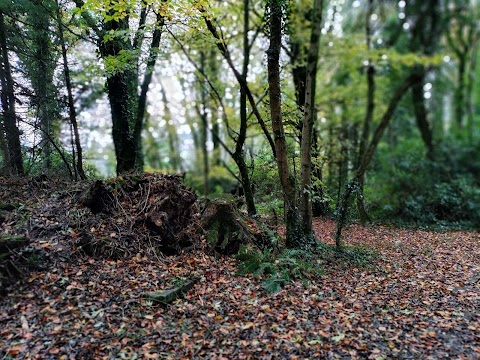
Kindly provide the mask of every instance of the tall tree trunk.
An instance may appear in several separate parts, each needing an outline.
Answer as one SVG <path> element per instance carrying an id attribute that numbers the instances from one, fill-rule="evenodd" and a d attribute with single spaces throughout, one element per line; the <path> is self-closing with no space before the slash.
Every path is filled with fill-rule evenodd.
<path id="1" fill-rule="evenodd" d="M 107 91 L 110 104 L 112 119 L 112 134 L 117 162 L 117 174 L 130 172 L 136 169 L 135 165 L 139 148 L 137 145 L 137 136 L 135 132 L 135 126 L 137 121 L 138 105 L 138 96 L 137 92 L 138 78 L 136 69 L 130 67 L 121 71 L 117 71 L 110 73 L 107 77 Z M 104 42 L 103 38 L 99 39 L 99 47 L 102 58 L 107 59 L 111 57 L 119 55 L 122 51 L 128 51 L 132 50 L 130 45 L 127 40 L 123 40 L 117 37 Z M 105 32 L 129 31 L 128 18 L 124 18 L 120 20 L 112 20 L 105 22 L 104 27 Z"/>
<path id="2" fill-rule="evenodd" d="M 474 92 L 474 86 L 476 78 L 477 59 L 479 50 L 480 38 L 480 30 L 477 30 L 472 46 L 470 60 L 468 75 L 468 82 L 466 90 L 467 102 L 467 118 L 468 122 L 467 125 L 469 141 L 472 145 L 474 141 L 474 135 L 475 111 L 474 98 L 473 100 Z"/>
<path id="3" fill-rule="evenodd" d="M 68 96 L 68 105 L 70 122 L 73 129 L 74 141 L 76 152 L 76 164 L 73 165 L 76 167 L 76 172 L 83 181 L 86 177 L 83 167 L 83 154 L 81 145 L 77 119 L 72 89 L 69 66 L 68 67 L 67 50 L 64 38 L 63 25 L 62 23 L 60 6 L 58 0 L 56 1 L 57 7 L 57 19 L 59 40 L 61 45 L 63 63 L 65 83 Z"/>
<path id="4" fill-rule="evenodd" d="M 56 65 L 56 56 L 54 53 L 54 47 L 50 33 L 50 16 L 54 15 L 50 13 L 43 0 L 35 0 L 31 2 L 33 7 L 28 13 L 28 20 L 31 24 L 28 29 L 32 39 L 33 56 L 25 61 L 28 74 L 35 94 L 34 99 L 34 104 L 36 108 L 42 138 L 40 145 L 42 152 L 43 167 L 45 171 L 50 170 L 52 165 L 52 155 L 54 146 L 50 140 L 55 139 L 55 126 L 60 116 L 55 85 L 54 84 L 54 73 Z"/>
<path id="5" fill-rule="evenodd" d="M 136 151 L 135 169 L 142 172 L 144 165 L 141 136 L 144 122 L 147 100 L 147 95 L 150 83 L 151 83 L 155 65 L 158 55 L 162 32 L 165 21 L 163 16 L 158 12 L 156 19 L 156 23 L 148 58 L 147 61 L 145 73 L 143 81 L 141 85 L 140 94 L 138 100 L 137 116 L 134 128 L 134 133 L 137 150 Z"/>
<path id="6" fill-rule="evenodd" d="M 293 176 L 290 172 L 288 161 L 286 141 L 282 118 L 281 103 L 280 70 L 279 61 L 282 39 L 282 19 L 283 9 L 282 2 L 274 0 L 270 0 L 267 4 L 269 13 L 269 24 L 270 32 L 269 36 L 270 44 L 267 53 L 268 79 L 270 103 L 270 110 L 275 147 L 276 157 L 280 181 L 283 189 L 285 208 L 286 238 L 286 243 L 287 247 L 298 248 L 302 246 L 303 234 L 298 209 Z"/>
<path id="7" fill-rule="evenodd" d="M 457 77 L 457 87 L 455 93 L 455 119 L 457 126 L 459 129 L 463 128 L 463 124 L 465 101 L 465 83 L 466 61 L 466 54 L 462 54 L 458 59 L 459 63 L 458 62 Z"/>
<path id="8" fill-rule="evenodd" d="M 424 67 L 420 65 L 416 65 L 414 70 L 417 74 L 422 80 L 412 86 L 412 98 L 415 114 L 418 129 L 419 129 L 421 136 L 427 150 L 427 158 L 431 160 L 433 159 L 433 154 L 434 150 L 433 141 L 432 129 L 427 117 L 427 110 L 425 104 L 424 92 L 423 88 L 425 73 Z"/>
<path id="9" fill-rule="evenodd" d="M 212 158 L 212 164 L 216 166 L 221 165 L 221 150 L 220 135 L 219 112 L 218 104 L 214 101 L 212 101 L 212 105 L 210 107 L 211 114 L 212 138 L 213 145 Z M 208 72 L 214 81 L 219 78 L 219 71 L 221 67 L 216 57 L 216 53 L 214 48 L 212 48 L 209 55 L 208 68 Z"/>
<path id="10" fill-rule="evenodd" d="M 369 56 L 366 72 L 367 84 L 367 88 L 366 111 L 361 135 L 360 139 L 358 155 L 356 165 L 358 167 L 363 156 L 364 156 L 370 135 L 370 130 L 373 120 L 375 105 L 375 93 L 376 89 L 375 78 L 375 68 L 370 57 Z M 364 186 L 364 180 L 365 176 L 364 174 L 359 178 L 357 195 L 356 199 L 358 212 L 361 223 L 364 224 L 370 220 L 367 212 L 365 206 L 363 194 Z M 366 44 L 369 52 L 371 48 L 371 38 L 372 34 L 371 25 L 371 17 L 374 11 L 373 4 L 373 0 L 368 0 L 368 7 L 365 22 Z"/>
<path id="11" fill-rule="evenodd" d="M 213 118 L 212 129 L 212 138 L 214 145 L 214 157 L 213 161 L 215 161 L 215 144 L 222 146 L 235 162 L 238 168 L 240 175 L 240 181 L 242 185 L 249 215 L 256 215 L 256 210 L 254 199 L 254 195 L 249 172 L 245 159 L 245 154 L 244 147 L 247 136 L 248 121 L 249 117 L 247 113 L 247 101 L 249 102 L 253 112 L 260 124 L 268 141 L 272 146 L 273 142 L 264 122 L 261 116 L 248 86 L 247 77 L 250 58 L 250 52 L 254 42 L 250 43 L 249 35 L 250 27 L 250 0 L 243 0 L 243 43 L 242 66 L 241 72 L 238 71 L 234 65 L 227 47 L 221 39 L 216 27 L 210 19 L 204 16 L 207 27 L 212 35 L 218 40 L 217 47 L 230 68 L 233 72 L 240 87 L 240 123 L 238 132 L 234 136 L 226 123 L 228 133 L 230 137 L 235 143 L 235 148 L 232 153 L 220 138 L 218 125 L 215 118 Z M 218 98 L 217 100 L 224 110 L 219 92 L 215 88 L 203 69 L 196 66 L 195 67 L 206 79 L 208 84 Z M 211 60 L 209 63 L 209 76 L 215 77 L 218 72 L 218 66 L 214 67 L 215 61 L 214 54 L 211 54 Z M 216 109 L 213 109 L 212 116 L 216 113 Z M 274 146 L 271 151 L 275 152 Z M 227 118 L 225 112 L 223 117 Z"/>
<path id="12" fill-rule="evenodd" d="M 312 225 L 311 181 L 312 173 L 312 144 L 313 128 L 315 117 L 315 106 L 316 78 L 318 59 L 319 45 L 322 26 L 322 20 L 323 0 L 315 0 L 314 2 L 311 34 L 307 62 L 307 71 L 306 78 L 304 114 L 302 129 L 301 150 L 301 176 L 302 180 L 301 203 L 301 213 L 303 232 L 307 237 L 313 236 Z"/>
<path id="13" fill-rule="evenodd" d="M 325 197 L 325 193 L 323 181 L 323 170 L 322 165 L 320 162 L 320 149 L 319 142 L 320 136 L 315 126 L 313 132 L 313 136 L 312 157 L 316 160 L 313 166 L 313 175 L 317 178 L 317 182 L 313 185 L 312 190 L 315 195 L 315 197 L 312 202 L 312 215 L 315 217 L 321 216 L 325 216 L 328 212 L 328 204 Z"/>
<path id="14" fill-rule="evenodd" d="M 428 56 L 432 56 L 438 46 L 439 40 L 443 29 L 440 21 L 441 17 L 440 2 L 437 0 L 414 0 L 411 9 L 414 14 L 416 20 L 412 23 L 411 36 L 409 44 L 409 48 L 411 52 L 420 52 Z M 413 66 L 412 72 L 421 80 L 412 86 L 411 92 L 414 111 L 417 125 L 426 148 L 426 155 L 428 159 L 433 159 L 434 154 L 433 131 L 432 126 L 429 121 L 427 108 L 425 104 L 423 85 L 427 70 L 424 65 L 418 64 Z"/>
<path id="15" fill-rule="evenodd" d="M 16 121 L 14 86 L 8 54 L 4 15 L 1 11 L 0 14 L 0 41 L 2 65 L 0 69 L 1 90 L 1 100 L 3 111 L 3 120 L 7 143 L 8 151 L 8 168 L 12 174 L 19 175 L 24 175 L 23 159 L 22 155 L 20 139 L 20 133 Z"/>
<path id="16" fill-rule="evenodd" d="M 381 139 L 393 116 L 398 104 L 410 87 L 421 80 L 417 75 L 411 74 L 397 87 L 389 103 L 387 108 L 374 132 L 371 140 L 358 166 L 354 177 L 346 186 L 341 200 L 337 209 L 338 216 L 337 227 L 335 236 L 337 249 L 340 250 L 342 246 L 341 237 L 342 228 L 345 224 L 350 202 L 351 196 L 354 192 L 358 192 L 358 187 L 363 176 L 373 157 L 377 147 Z"/>
<path id="17" fill-rule="evenodd" d="M 240 87 L 240 129 L 239 134 L 236 140 L 236 145 L 233 157 L 239 169 L 246 202 L 249 215 L 256 215 L 256 209 L 254 201 L 253 189 L 245 160 L 245 155 L 244 146 L 246 141 L 248 116 L 247 111 L 247 92 L 245 87 Z M 242 72 L 241 74 L 242 82 L 246 83 L 250 58 L 250 53 L 251 47 L 248 34 L 249 30 L 249 21 L 250 11 L 249 0 L 244 0 L 243 3 L 244 20 L 243 29 L 243 51 Z"/>
<path id="18" fill-rule="evenodd" d="M 115 151 L 117 162 L 116 171 L 118 175 L 125 173 L 130 172 L 135 170 L 135 163 L 137 156 L 137 147 L 133 128 L 136 117 L 129 108 L 134 108 L 136 103 L 136 99 L 131 99 L 137 97 L 133 95 L 133 83 L 137 82 L 132 78 L 131 74 L 127 74 L 128 70 L 123 73 L 117 73 L 108 77 L 107 82 L 108 97 L 110 103 L 112 119 L 112 135 L 114 142 Z"/>
<path id="19" fill-rule="evenodd" d="M 207 108 L 208 110 L 207 97 L 208 95 L 204 86 L 202 85 L 200 88 L 200 95 L 201 97 L 199 106 L 196 106 L 198 115 L 199 115 L 201 121 L 200 132 L 201 145 L 202 159 L 203 170 L 204 184 L 204 195 L 208 195 L 210 190 L 209 181 L 209 156 L 207 144 L 208 142 L 208 136 L 209 128 L 208 117 Z M 202 72 L 205 72 L 205 55 L 204 51 L 200 51 L 200 67 Z"/>

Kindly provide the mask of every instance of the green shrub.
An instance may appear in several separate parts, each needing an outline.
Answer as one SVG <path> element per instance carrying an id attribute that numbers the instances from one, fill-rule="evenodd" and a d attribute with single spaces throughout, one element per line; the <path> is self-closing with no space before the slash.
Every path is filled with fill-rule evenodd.
<path id="1" fill-rule="evenodd" d="M 312 254 L 302 250 L 288 249 L 284 249 L 276 255 L 271 249 L 266 249 L 262 252 L 254 248 L 242 246 L 239 251 L 237 257 L 240 261 L 238 274 L 251 274 L 255 277 L 263 279 L 262 284 L 264 288 L 267 292 L 278 292 L 284 285 L 293 280 L 304 280 L 311 279 L 324 273 L 323 272 L 316 259 Z"/>
<path id="2" fill-rule="evenodd" d="M 225 167 L 219 166 L 212 166 L 209 173 L 209 195 L 214 196 L 218 196 L 226 193 L 228 194 L 236 186 L 238 182 L 229 172 Z M 193 189 L 200 194 L 203 194 L 204 190 L 204 175 L 200 172 L 187 172 L 185 179 L 185 184 Z"/>
<path id="3" fill-rule="evenodd" d="M 434 161 L 427 161 L 423 155 L 423 144 L 417 140 L 412 139 L 395 148 L 394 151 L 385 149 L 379 153 L 375 160 L 373 170 L 367 178 L 366 199 L 371 201 L 370 210 L 373 217 L 403 224 L 421 226 L 462 227 L 480 227 L 480 156 L 480 145 L 472 146 L 456 143 L 450 143 L 437 148 Z"/>
<path id="4" fill-rule="evenodd" d="M 257 206 L 257 210 L 260 214 L 283 218 L 283 195 L 281 185 L 278 179 L 278 170 L 275 158 L 274 158 L 269 149 L 267 149 L 257 154 L 254 160 L 252 179 L 255 190 L 255 202 Z"/>

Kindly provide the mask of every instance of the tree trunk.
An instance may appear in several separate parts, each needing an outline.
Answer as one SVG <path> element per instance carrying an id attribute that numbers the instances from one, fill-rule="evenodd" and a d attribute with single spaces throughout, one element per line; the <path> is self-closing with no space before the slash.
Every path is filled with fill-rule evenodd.
<path id="1" fill-rule="evenodd" d="M 316 78 L 320 38 L 322 26 L 322 20 L 323 0 L 315 0 L 314 3 L 312 25 L 311 34 L 307 62 L 307 71 L 306 78 L 304 114 L 302 130 L 301 151 L 301 174 L 302 180 L 301 203 L 301 213 L 303 233 L 309 238 L 313 235 L 312 226 L 311 180 L 312 164 L 312 156 L 311 158 L 313 129 L 315 114 L 315 106 Z"/>
<path id="2" fill-rule="evenodd" d="M 29 78 L 31 82 L 34 93 L 33 104 L 35 106 L 41 132 L 41 140 L 40 145 L 42 152 L 43 169 L 48 172 L 52 166 L 52 160 L 53 148 L 52 139 L 55 139 L 55 125 L 58 125 L 59 116 L 59 105 L 57 99 L 56 88 L 54 84 L 54 74 L 56 66 L 56 57 L 54 54 L 54 45 L 50 33 L 50 17 L 56 16 L 50 13 L 42 0 L 35 0 L 31 3 L 32 7 L 28 12 L 28 21 L 30 24 L 27 28 L 28 33 L 30 34 L 32 50 L 29 56 L 24 61 Z"/>
<path id="3" fill-rule="evenodd" d="M 425 74 L 425 70 L 423 66 L 417 65 L 414 70 L 417 74 L 422 80 L 412 86 L 412 97 L 415 114 L 417 125 L 426 148 L 427 152 L 427 158 L 431 160 L 433 159 L 433 155 L 434 149 L 433 142 L 432 129 L 428 120 L 427 115 L 427 110 L 425 106 L 424 92 L 423 87 Z"/>
<path id="4" fill-rule="evenodd" d="M 196 105 L 197 112 L 200 118 L 201 122 L 200 131 L 200 135 L 202 158 L 203 171 L 204 183 L 204 195 L 208 195 L 210 190 L 209 183 L 209 156 L 207 144 L 208 140 L 208 128 L 209 130 L 207 107 L 208 109 L 207 99 L 208 93 L 207 95 L 205 87 L 201 84 L 200 91 L 200 105 Z M 200 67 L 202 72 L 205 73 L 205 55 L 204 51 L 200 51 Z"/>
<path id="5" fill-rule="evenodd" d="M 345 224 L 350 202 L 351 196 L 353 192 L 358 193 L 358 187 L 363 179 L 365 172 L 371 161 L 378 145 L 393 116 L 398 104 L 410 87 L 422 80 L 416 75 L 411 73 L 396 89 L 388 105 L 387 109 L 383 115 L 363 156 L 360 161 L 354 177 L 346 186 L 341 200 L 337 208 L 338 217 L 337 224 L 336 234 L 335 236 L 337 249 L 340 250 L 342 246 L 341 237 L 341 233 L 342 229 Z"/>
<path id="6" fill-rule="evenodd" d="M 159 12 L 157 15 L 155 29 L 153 33 L 153 36 L 149 54 L 147 61 L 145 73 L 138 100 L 137 116 L 134 128 L 134 133 L 136 145 L 136 156 L 135 169 L 142 172 L 144 164 L 141 135 L 142 133 L 145 115 L 147 100 L 147 95 L 150 83 L 151 83 L 155 65 L 158 55 L 164 21 L 164 17 Z"/>
<path id="7" fill-rule="evenodd" d="M 116 171 L 118 175 L 129 172 L 134 171 L 138 148 L 136 144 L 133 127 L 136 118 L 130 109 L 135 106 L 136 100 L 133 91 L 132 82 L 137 82 L 132 79 L 131 74 L 127 74 L 128 70 L 123 73 L 117 73 L 108 77 L 107 82 L 108 97 L 110 103 L 112 119 L 112 135 L 114 142 L 117 165 Z"/>
<path id="8" fill-rule="evenodd" d="M 466 91 L 467 101 L 467 112 L 468 116 L 467 118 L 468 122 L 467 125 L 469 140 L 472 145 L 474 141 L 474 135 L 475 111 L 474 98 L 473 100 L 474 93 L 474 89 L 475 79 L 477 64 L 477 59 L 479 50 L 480 38 L 480 31 L 477 30 L 472 47 L 469 67 L 468 76 L 468 82 Z"/>
<path id="9" fill-rule="evenodd" d="M 114 143 L 117 162 L 117 174 L 121 174 L 134 171 L 139 148 L 137 144 L 138 137 L 135 133 L 135 125 L 137 120 L 138 102 L 138 96 L 137 91 L 138 79 L 136 70 L 132 68 L 128 68 L 121 71 L 115 71 L 107 75 L 107 91 L 110 104 L 112 120 L 112 135 Z M 116 38 L 104 42 L 102 37 L 99 41 L 99 47 L 102 58 L 107 59 L 112 56 L 117 56 L 123 51 L 128 51 L 132 50 L 128 41 Z M 126 31 L 129 29 L 127 17 L 118 21 L 112 20 L 104 23 L 104 28 L 105 32 L 114 31 Z"/>
<path id="10" fill-rule="evenodd" d="M 248 120 L 247 109 L 247 92 L 245 87 L 240 87 L 240 130 L 236 142 L 235 150 L 233 154 L 233 157 L 239 169 L 240 174 L 244 191 L 244 195 L 249 215 L 255 215 L 256 213 L 253 191 L 247 166 L 245 160 L 244 144 L 245 144 L 247 133 L 247 124 Z M 242 81 L 246 83 L 248 71 L 251 46 L 249 42 L 249 38 L 248 34 L 249 30 L 249 0 L 244 0 L 244 4 L 243 45 L 243 52 L 242 71 L 241 75 Z"/>
<path id="11" fill-rule="evenodd" d="M 254 195 L 252 186 L 248 172 L 248 168 L 245 161 L 245 157 L 243 153 L 238 155 L 234 154 L 233 153 L 233 157 L 239 169 L 240 175 L 242 182 L 242 186 L 244 191 L 244 195 L 247 207 L 247 211 L 250 216 L 256 215 L 256 208 L 254 200 Z"/>
<path id="12" fill-rule="evenodd" d="M 359 146 L 356 165 L 358 167 L 362 158 L 364 156 L 370 135 L 370 131 L 373 121 L 375 106 L 375 93 L 376 89 L 375 78 L 375 68 L 370 57 L 369 57 L 366 71 L 367 89 L 366 110 Z M 356 199 L 358 212 L 361 223 L 364 224 L 370 219 L 366 210 L 363 196 L 364 182 L 364 174 L 358 180 L 357 186 L 358 186 Z M 373 0 L 368 0 L 368 7 L 366 15 L 365 24 L 366 44 L 369 52 L 371 49 L 371 38 L 372 34 L 371 23 L 371 17 L 373 13 Z"/>
<path id="13" fill-rule="evenodd" d="M 8 147 L 4 124 L 3 115 L 0 118 L 0 147 L 1 157 L 3 162 L 2 165 L 3 165 L 0 169 L 0 173 L 3 173 L 7 171 L 10 163 Z M 1 89 L 1 92 L 3 92 L 3 89 Z M 1 66 L 3 66 L 3 64 L 0 65 Z"/>
<path id="14" fill-rule="evenodd" d="M 312 190 L 315 195 L 315 199 L 312 203 L 312 215 L 315 217 L 321 216 L 325 216 L 328 212 L 328 203 L 326 202 L 323 181 L 323 170 L 322 165 L 319 160 L 320 150 L 318 142 L 319 138 L 318 130 L 314 126 L 313 132 L 313 136 L 312 157 L 317 160 L 313 166 L 313 175 L 317 178 L 318 182 L 313 185 Z"/>
<path id="15" fill-rule="evenodd" d="M 202 126 L 201 130 L 202 158 L 203 166 L 204 188 L 204 195 L 208 195 L 210 191 L 209 180 L 209 161 L 207 144 L 208 138 L 208 126 L 207 115 L 204 111 L 201 116 L 201 120 Z"/>
<path id="16" fill-rule="evenodd" d="M 76 164 L 73 165 L 77 168 L 75 173 L 79 175 L 80 179 L 85 180 L 86 176 L 83 167 L 83 154 L 81 145 L 77 119 L 76 112 L 73 95 L 70 74 L 67 57 L 67 50 L 64 39 L 63 26 L 61 19 L 61 13 L 59 4 L 56 0 L 57 8 L 57 18 L 59 39 L 61 46 L 65 81 L 65 85 L 67 89 L 69 114 L 70 122 L 73 128 L 74 141 L 76 152 Z"/>
<path id="17" fill-rule="evenodd" d="M 221 165 L 221 154 L 220 133 L 219 114 L 219 110 L 215 100 L 210 107 L 211 114 L 212 138 L 213 145 L 212 158 L 212 164 L 217 166 Z M 212 48 L 209 55 L 208 67 L 208 71 L 210 75 L 213 79 L 219 79 L 219 71 L 221 68 L 219 61 L 217 61 L 215 49 Z M 220 99 L 217 100 L 220 101 Z"/>
<path id="18" fill-rule="evenodd" d="M 458 62 L 457 77 L 457 87 L 455 91 L 455 120 L 458 128 L 462 129 L 464 124 L 463 124 L 465 101 L 465 83 L 466 61 L 466 54 L 462 54 L 458 58 L 459 64 Z"/>
<path id="19" fill-rule="evenodd" d="M 358 184 L 358 189 L 356 199 L 357 208 L 359 216 L 360 222 L 363 226 L 364 225 L 372 220 L 371 219 L 366 210 L 365 205 L 364 197 L 363 193 L 364 189 L 364 182 L 365 174 L 359 179 Z"/>
<path id="20" fill-rule="evenodd" d="M 1 100 L 3 111 L 3 120 L 6 137 L 9 156 L 7 160 L 9 159 L 8 168 L 12 174 L 19 175 L 23 175 L 24 173 L 23 160 L 20 141 L 20 133 L 16 121 L 14 86 L 8 55 L 7 42 L 5 27 L 4 14 L 0 11 L 0 41 L 2 64 L 0 71 L 1 89 Z"/>
<path id="21" fill-rule="evenodd" d="M 288 161 L 286 141 L 282 119 L 281 102 L 280 73 L 279 61 L 282 38 L 282 20 L 283 8 L 280 1 L 270 0 L 267 5 L 269 9 L 270 44 L 267 53 L 268 78 L 270 102 L 270 109 L 276 156 L 277 163 L 280 181 L 283 189 L 285 209 L 286 239 L 286 246 L 292 248 L 297 248 L 301 247 L 303 238 L 301 228 L 300 216 L 299 216 L 293 176 L 290 172 Z"/>

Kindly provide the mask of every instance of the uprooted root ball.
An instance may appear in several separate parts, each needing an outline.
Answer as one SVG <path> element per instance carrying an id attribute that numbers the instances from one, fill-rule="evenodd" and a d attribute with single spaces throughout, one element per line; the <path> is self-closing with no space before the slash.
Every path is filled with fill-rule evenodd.
<path id="1" fill-rule="evenodd" d="M 78 246 L 89 255 L 101 255 L 111 257 L 122 257 L 138 251 L 146 247 L 158 250 L 167 255 L 174 254 L 187 247 L 192 246 L 198 236 L 197 226 L 198 208 L 194 192 L 183 185 L 180 176 L 174 175 L 150 174 L 142 174 L 115 178 L 105 181 L 96 181 L 85 193 L 80 199 L 80 204 L 89 208 L 96 217 L 96 221 L 88 221 L 84 229 L 82 229 Z"/>

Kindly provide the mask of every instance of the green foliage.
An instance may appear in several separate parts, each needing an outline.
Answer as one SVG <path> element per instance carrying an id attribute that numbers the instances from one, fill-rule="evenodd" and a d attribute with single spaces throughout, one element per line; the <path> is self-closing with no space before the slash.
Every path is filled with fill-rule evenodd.
<path id="1" fill-rule="evenodd" d="M 285 285 L 294 280 L 300 280 L 305 281 L 314 279 L 324 274 L 324 264 L 334 261 L 337 266 L 346 267 L 366 268 L 371 267 L 375 264 L 379 256 L 377 252 L 363 246 L 346 246 L 342 247 L 341 252 L 337 250 L 334 245 L 318 244 L 318 249 L 311 251 L 285 248 L 281 251 L 277 253 L 267 248 L 261 252 L 257 249 L 250 246 L 241 246 L 236 258 L 240 261 L 238 273 L 243 275 L 247 274 L 251 274 L 255 277 L 263 280 L 262 284 L 265 290 L 269 292 L 275 292 L 280 290 Z"/>
<path id="2" fill-rule="evenodd" d="M 283 216 L 283 211 L 282 190 L 278 178 L 278 171 L 275 158 L 268 149 L 260 152 L 254 159 L 252 179 L 255 189 L 255 198 L 258 212 L 262 214 L 278 216 Z"/>
<path id="3" fill-rule="evenodd" d="M 394 149 L 382 149 L 376 161 L 374 174 L 368 182 L 366 189 L 368 193 L 367 198 L 372 200 L 372 209 L 376 217 L 403 224 L 421 226 L 460 227 L 480 227 L 480 160 L 477 155 L 480 150 L 480 145 L 470 146 L 453 142 L 439 147 L 436 153 L 434 161 L 428 161 L 420 155 L 423 151 L 421 142 L 417 139 L 404 142 Z"/>
<path id="4" fill-rule="evenodd" d="M 83 165 L 84 172 L 87 178 L 90 179 L 99 179 L 102 177 L 101 176 L 98 169 L 94 164 L 87 162 L 86 161 Z"/>
<path id="5" fill-rule="evenodd" d="M 238 182 L 228 171 L 226 168 L 219 166 L 211 166 L 209 174 L 209 182 L 210 196 L 218 196 L 230 193 L 231 190 L 234 189 Z M 203 174 L 199 171 L 186 172 L 185 183 L 186 185 L 193 188 L 197 193 L 203 193 L 204 185 L 204 178 Z"/>
<path id="6" fill-rule="evenodd" d="M 51 165 L 47 175 L 53 175 L 57 177 L 68 178 L 70 177 L 70 172 L 64 160 L 66 160 L 72 172 L 74 171 L 72 157 L 71 153 L 63 151 L 63 158 L 56 150 L 51 153 Z M 33 176 L 41 174 L 45 174 L 45 168 L 41 157 L 25 156 L 25 162 L 24 166 L 26 174 Z M 100 178 L 101 177 L 97 168 L 94 164 L 87 162 L 83 162 L 83 168 L 86 176 L 90 179 Z M 31 154 L 27 153 L 25 154 L 29 155 Z"/>
<path id="7" fill-rule="evenodd" d="M 121 50 L 118 54 L 114 56 L 108 56 L 104 57 L 103 61 L 105 66 L 106 75 L 109 76 L 115 75 L 117 73 L 121 73 L 128 70 L 136 70 L 136 59 L 139 52 L 132 50 Z"/>
<path id="8" fill-rule="evenodd" d="M 254 248 L 250 247 L 242 246 L 239 251 L 237 257 L 241 262 L 239 268 L 238 274 L 251 274 L 255 277 L 263 279 L 262 284 L 266 291 L 271 292 L 278 292 L 284 285 L 293 280 L 307 280 L 324 274 L 312 253 L 307 252 L 303 250 L 291 249 L 283 249 L 278 255 L 268 248 L 261 252 Z"/>
<path id="9" fill-rule="evenodd" d="M 58 152 L 54 151 L 51 155 L 51 166 L 49 170 L 50 173 L 60 177 L 69 178 L 69 172 L 67 167 L 64 161 Z M 24 164 L 26 174 L 33 176 L 40 174 L 45 172 L 44 164 L 41 157 L 25 156 L 25 166 Z M 64 156 L 69 162 L 70 167 L 72 163 L 71 158 L 71 154 L 64 152 Z"/>

